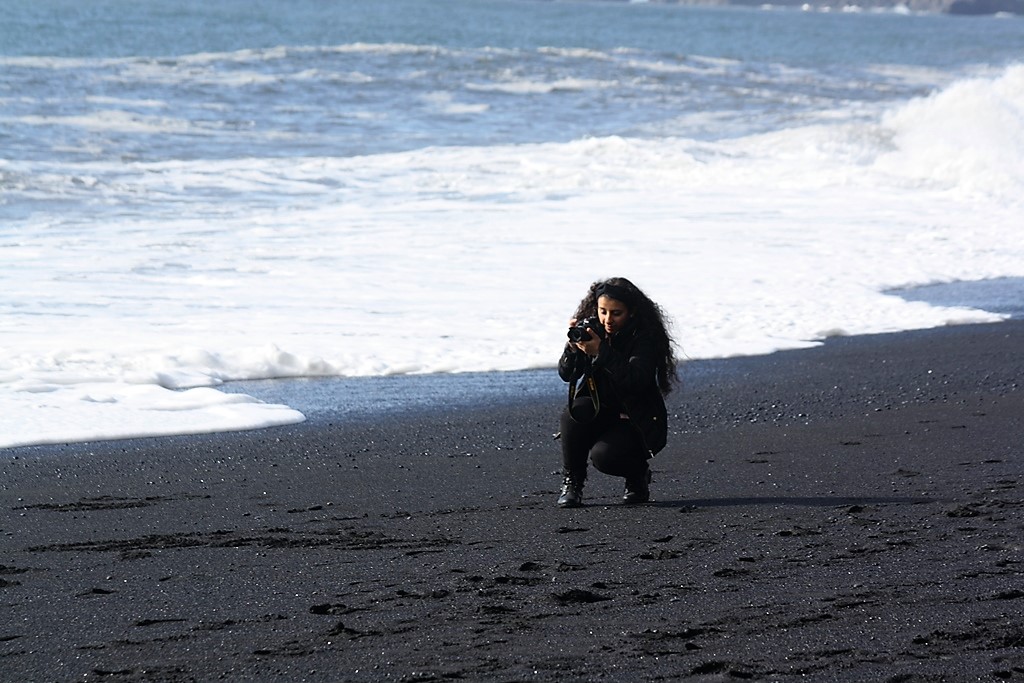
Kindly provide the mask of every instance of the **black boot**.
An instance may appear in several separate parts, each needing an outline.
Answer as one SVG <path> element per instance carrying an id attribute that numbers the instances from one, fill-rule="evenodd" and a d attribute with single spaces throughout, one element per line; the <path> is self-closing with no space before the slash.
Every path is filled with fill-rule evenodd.
<path id="1" fill-rule="evenodd" d="M 582 506 L 582 495 L 586 472 L 576 472 L 565 470 L 564 476 L 557 505 L 562 508 L 573 508 Z"/>
<path id="2" fill-rule="evenodd" d="M 630 477 L 626 477 L 625 486 L 625 492 L 623 498 L 623 503 L 629 505 L 647 503 L 650 499 L 650 490 L 649 486 L 651 479 L 651 471 L 646 465 L 642 473 Z"/>

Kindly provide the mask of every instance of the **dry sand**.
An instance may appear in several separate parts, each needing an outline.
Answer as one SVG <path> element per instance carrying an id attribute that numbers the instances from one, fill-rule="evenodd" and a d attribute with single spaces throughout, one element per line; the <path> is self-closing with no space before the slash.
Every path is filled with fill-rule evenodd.
<path id="1" fill-rule="evenodd" d="M 1024 322 L 832 340 L 820 348 L 753 358 L 687 363 L 683 388 L 670 396 L 671 443 L 654 462 L 653 504 L 620 506 L 621 482 L 592 472 L 583 509 L 557 509 L 558 450 L 551 438 L 564 395 L 553 370 L 548 398 L 483 400 L 479 406 L 386 412 L 375 419 L 318 418 L 297 426 L 245 433 L 0 450 L 0 679 L 7 681 L 210 681 L 214 680 L 403 681 L 621 681 L 686 680 L 933 681 L 1024 680 L 1024 501 L 1020 484 L 1024 438 Z"/>

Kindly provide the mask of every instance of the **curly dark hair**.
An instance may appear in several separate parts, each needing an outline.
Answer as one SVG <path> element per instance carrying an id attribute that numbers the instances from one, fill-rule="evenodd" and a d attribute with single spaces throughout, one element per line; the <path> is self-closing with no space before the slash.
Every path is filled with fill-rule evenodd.
<path id="1" fill-rule="evenodd" d="M 624 293 L 623 297 L 611 297 L 622 300 L 627 306 L 638 328 L 652 335 L 656 342 L 659 354 L 657 365 L 657 383 L 662 394 L 666 395 L 671 392 L 678 381 L 677 370 L 677 362 L 674 352 L 674 340 L 669 330 L 670 320 L 659 305 L 652 300 L 627 278 L 615 277 L 593 283 L 577 308 L 574 317 L 578 320 L 597 315 L 597 301 L 600 295 L 598 291 L 608 286 Z"/>

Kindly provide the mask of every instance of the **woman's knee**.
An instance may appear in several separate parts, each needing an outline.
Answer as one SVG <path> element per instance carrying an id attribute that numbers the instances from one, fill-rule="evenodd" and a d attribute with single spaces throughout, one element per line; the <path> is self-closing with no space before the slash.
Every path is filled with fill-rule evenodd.
<path id="1" fill-rule="evenodd" d="M 629 455 L 616 446 L 605 441 L 598 441 L 590 450 L 590 458 L 595 468 L 602 473 L 614 476 L 624 476 L 628 468 L 627 462 Z"/>
<path id="2" fill-rule="evenodd" d="M 597 417 L 595 407 L 592 401 L 588 398 L 578 398 L 572 404 L 562 411 L 560 423 L 563 429 L 582 426 L 592 427 L 595 423 Z"/>
<path id="3" fill-rule="evenodd" d="M 597 470 L 603 473 L 615 476 L 631 476 L 644 467 L 646 462 L 646 454 L 641 441 L 626 427 L 619 426 L 610 430 L 592 446 L 589 453 L 592 462 Z"/>

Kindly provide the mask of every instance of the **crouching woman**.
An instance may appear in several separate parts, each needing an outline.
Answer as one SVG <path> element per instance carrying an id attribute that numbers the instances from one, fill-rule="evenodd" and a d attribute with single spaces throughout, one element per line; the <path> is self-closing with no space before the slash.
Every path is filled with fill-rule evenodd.
<path id="1" fill-rule="evenodd" d="M 569 403 L 560 418 L 563 473 L 563 481 L 557 506 L 569 508 L 582 505 L 584 483 L 587 477 L 588 460 L 603 474 L 625 478 L 624 504 L 636 504 L 649 502 L 651 474 L 648 460 L 666 446 L 667 433 L 665 396 L 672 390 L 677 378 L 673 342 L 662 309 L 626 278 L 614 278 L 592 284 L 569 323 L 569 338 L 559 362 L 559 376 L 570 385 Z"/>

